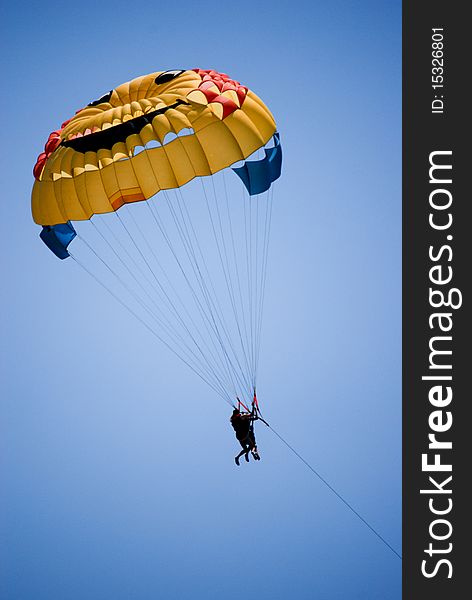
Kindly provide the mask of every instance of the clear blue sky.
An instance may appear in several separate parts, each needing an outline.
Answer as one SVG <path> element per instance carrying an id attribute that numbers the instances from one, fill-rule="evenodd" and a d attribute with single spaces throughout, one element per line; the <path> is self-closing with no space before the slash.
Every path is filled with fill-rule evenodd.
<path id="1" fill-rule="evenodd" d="M 283 175 L 276 188 L 259 389 L 267 419 L 399 551 L 401 539 L 401 3 L 388 1 L 181 2 L 148 4 L 55 2 L 5 3 L 1 10 L 3 68 L 1 246 L 2 276 L 1 296 L 0 521 L 1 600 L 193 599 L 300 600 L 398 600 L 401 596 L 401 562 L 266 429 L 257 429 L 262 461 L 237 468 L 232 461 L 237 445 L 228 423 L 229 407 L 117 305 L 70 260 L 59 262 L 41 242 L 30 214 L 31 170 L 48 134 L 79 107 L 130 78 L 157 70 L 200 67 L 220 69 L 255 90 L 274 111 L 284 150 Z"/>

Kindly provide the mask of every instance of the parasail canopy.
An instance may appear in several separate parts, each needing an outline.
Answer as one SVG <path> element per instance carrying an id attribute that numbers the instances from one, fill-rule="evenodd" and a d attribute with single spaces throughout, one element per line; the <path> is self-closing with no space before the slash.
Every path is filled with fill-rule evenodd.
<path id="1" fill-rule="evenodd" d="M 245 159 L 270 140 L 276 129 L 273 117 L 262 101 L 246 87 L 216 71 L 196 69 L 184 71 L 176 70 L 149 74 L 123 84 L 81 109 L 58 130 L 51 133 L 34 168 L 35 181 L 32 197 L 33 219 L 40 225 L 53 225 L 70 221 L 90 219 L 93 215 L 115 211 L 125 204 L 149 199 L 161 190 L 181 187 L 195 177 L 211 175 Z M 280 165 L 278 171 L 267 168 L 262 176 L 269 183 L 280 175 Z M 250 176 L 244 176 L 243 181 L 250 187 Z"/>
<path id="2" fill-rule="evenodd" d="M 51 133 L 33 169 L 35 180 L 32 193 L 32 211 L 35 222 L 42 226 L 41 239 L 60 259 L 71 257 L 228 402 L 252 399 L 256 385 L 272 208 L 273 182 L 280 176 L 282 156 L 280 140 L 272 113 L 253 91 L 224 74 L 211 69 L 158 71 L 122 84 L 80 109 L 57 130 Z"/>

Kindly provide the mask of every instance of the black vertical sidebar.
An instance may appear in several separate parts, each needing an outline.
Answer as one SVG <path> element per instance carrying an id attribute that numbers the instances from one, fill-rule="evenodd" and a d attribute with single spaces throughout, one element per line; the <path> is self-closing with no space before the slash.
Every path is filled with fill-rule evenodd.
<path id="1" fill-rule="evenodd" d="M 472 103 L 468 98 L 471 88 L 472 26 L 466 15 L 467 3 L 410 0 L 403 3 L 403 600 L 457 600 L 467 597 L 470 548 L 468 537 L 471 521 L 472 497 L 466 488 L 472 460 L 472 431 L 468 408 L 472 401 L 472 331 L 470 315 L 472 264 Z M 426 471 L 422 462 L 422 455 L 426 456 Z"/>

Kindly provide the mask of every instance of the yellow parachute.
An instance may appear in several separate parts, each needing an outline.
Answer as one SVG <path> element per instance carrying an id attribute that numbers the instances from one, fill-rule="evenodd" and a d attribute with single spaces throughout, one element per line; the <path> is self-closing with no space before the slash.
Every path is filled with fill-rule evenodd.
<path id="1" fill-rule="evenodd" d="M 50 135 L 33 169 L 32 213 L 35 222 L 42 226 L 41 238 L 59 259 L 72 258 L 228 402 L 252 401 L 256 385 L 272 205 L 273 182 L 280 176 L 282 151 L 273 115 L 257 95 L 225 74 L 212 70 L 193 69 L 155 72 L 122 84 L 89 104 Z"/>

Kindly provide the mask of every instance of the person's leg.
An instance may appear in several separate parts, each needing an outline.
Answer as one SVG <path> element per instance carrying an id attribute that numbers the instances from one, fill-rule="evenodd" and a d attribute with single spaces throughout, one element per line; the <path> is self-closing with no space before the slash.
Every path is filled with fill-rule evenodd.
<path id="1" fill-rule="evenodd" d="M 246 436 L 243 440 L 239 440 L 244 450 L 243 451 L 245 458 L 246 462 L 249 462 L 249 456 L 248 456 L 251 449 L 249 436 Z"/>
<path id="2" fill-rule="evenodd" d="M 250 445 L 248 443 L 246 447 L 245 458 L 246 462 L 249 462 L 249 453 L 251 449 Z"/>
<path id="3" fill-rule="evenodd" d="M 248 449 L 247 451 L 246 443 L 242 440 L 238 440 L 243 448 L 241 452 L 235 457 L 235 461 L 238 466 L 240 465 L 239 460 L 240 457 L 244 454 L 246 454 L 246 460 L 248 460 L 247 455 Z"/>
<path id="4" fill-rule="evenodd" d="M 250 438 L 251 452 L 255 460 L 260 460 L 260 457 L 258 451 L 254 433 L 252 431 Z"/>

